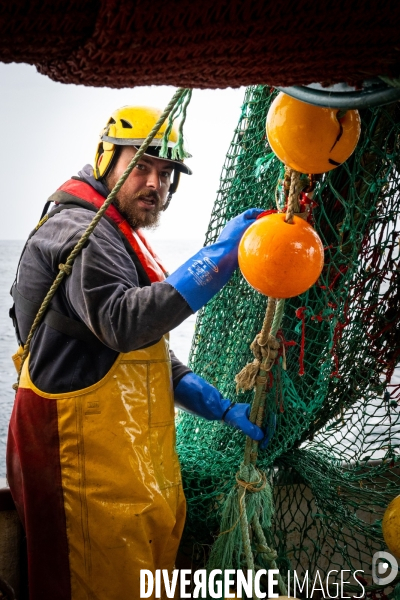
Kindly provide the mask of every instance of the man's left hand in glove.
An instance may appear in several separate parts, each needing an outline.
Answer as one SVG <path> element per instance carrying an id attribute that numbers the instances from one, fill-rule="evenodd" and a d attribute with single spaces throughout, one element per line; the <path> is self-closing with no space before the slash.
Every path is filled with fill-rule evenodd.
<path id="1" fill-rule="evenodd" d="M 175 401 L 175 405 L 179 408 L 191 413 L 205 418 L 209 420 L 222 420 L 229 425 L 241 430 L 245 434 L 257 441 L 263 440 L 264 436 L 264 432 L 256 425 L 250 422 L 249 418 L 250 414 L 250 405 L 245 403 L 240 403 L 232 404 L 230 400 L 224 398 L 217 389 L 202 378 L 192 372 L 186 374 L 180 381 L 177 386 L 174 393 Z"/>

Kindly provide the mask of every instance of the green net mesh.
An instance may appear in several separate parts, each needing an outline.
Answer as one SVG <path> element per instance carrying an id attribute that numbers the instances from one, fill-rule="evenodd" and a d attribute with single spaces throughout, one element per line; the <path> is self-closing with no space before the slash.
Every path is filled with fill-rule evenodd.
<path id="1" fill-rule="evenodd" d="M 301 570 L 364 569 L 369 584 L 372 553 L 384 548 L 381 526 L 382 515 L 389 502 L 400 492 L 399 448 L 400 444 L 399 386 L 395 370 L 400 353 L 399 305 L 400 283 L 399 259 L 400 107 L 395 104 L 362 112 L 362 135 L 355 152 L 344 165 L 318 178 L 315 192 L 314 225 L 325 246 L 325 267 L 319 280 L 307 293 L 287 301 L 280 334 L 285 341 L 287 370 L 282 369 L 282 357 L 272 369 L 273 384 L 267 399 L 268 413 L 276 413 L 277 429 L 267 449 L 259 452 L 258 466 L 268 472 L 273 482 L 275 513 L 271 535 L 283 576 L 287 568 Z M 224 499 L 235 484 L 235 475 L 243 457 L 244 435 L 216 422 L 209 422 L 181 412 L 178 421 L 178 446 L 189 512 L 184 540 L 194 545 L 193 557 L 203 561 L 218 531 Z M 283 166 L 268 146 L 265 133 L 266 114 L 276 92 L 263 85 L 247 88 L 240 117 L 223 168 L 220 185 L 206 237 L 206 245 L 215 241 L 226 222 L 249 207 L 275 208 L 280 195 Z M 248 347 L 260 329 L 264 317 L 267 299 L 250 288 L 238 271 L 224 288 L 198 315 L 190 362 L 192 369 L 234 401 L 251 402 L 254 392 L 237 393 L 234 377 L 253 357 Z"/>

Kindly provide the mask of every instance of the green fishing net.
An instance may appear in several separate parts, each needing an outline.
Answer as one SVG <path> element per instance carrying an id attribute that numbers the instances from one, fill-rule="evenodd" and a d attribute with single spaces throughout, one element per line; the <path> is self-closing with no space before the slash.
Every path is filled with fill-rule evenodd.
<path id="1" fill-rule="evenodd" d="M 285 351 L 287 370 L 281 355 L 272 369 L 267 402 L 267 419 L 276 414 L 276 431 L 266 450 L 259 452 L 257 466 L 267 472 L 273 486 L 275 510 L 270 542 L 277 552 L 277 563 L 284 577 L 287 568 L 301 570 L 364 569 L 366 582 L 371 583 L 370 572 L 373 552 L 384 549 L 381 521 L 385 508 L 400 491 L 399 449 L 400 445 L 399 382 L 395 369 L 400 357 L 400 266 L 399 261 L 400 105 L 396 104 L 362 111 L 362 135 L 354 153 L 344 165 L 317 178 L 312 211 L 313 224 L 325 247 L 325 266 L 317 284 L 301 296 L 286 301 L 280 335 Z M 244 435 L 224 425 L 181 413 L 178 419 L 178 447 L 189 514 L 182 546 L 191 548 L 192 559 L 205 562 L 219 530 L 222 508 L 227 494 L 235 485 L 235 475 L 243 459 Z M 251 206 L 274 210 L 282 200 L 283 164 L 273 155 L 265 134 L 266 113 L 277 92 L 263 85 L 247 88 L 238 124 L 223 167 L 220 185 L 204 244 L 214 243 L 226 222 Z M 251 402 L 254 392 L 236 393 L 235 375 L 253 358 L 249 346 L 262 326 L 267 299 L 249 287 L 238 270 L 219 294 L 198 315 L 189 366 L 233 401 Z M 239 556 L 235 568 L 243 568 Z"/>

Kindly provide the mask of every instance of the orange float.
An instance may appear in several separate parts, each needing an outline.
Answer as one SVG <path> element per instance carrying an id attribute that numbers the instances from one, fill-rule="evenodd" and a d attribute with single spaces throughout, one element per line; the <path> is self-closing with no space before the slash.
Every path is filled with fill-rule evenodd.
<path id="1" fill-rule="evenodd" d="M 285 213 L 272 213 L 260 218 L 248 228 L 241 240 L 239 247 L 239 266 L 244 277 L 251 286 L 261 293 L 274 298 L 288 298 L 302 294 L 316 282 L 322 270 L 324 262 L 324 252 L 322 242 L 312 226 L 301 218 L 294 216 L 292 225 L 285 222 Z"/>
<path id="2" fill-rule="evenodd" d="M 385 512 L 382 522 L 382 526 L 383 536 L 386 544 L 391 553 L 400 559 L 400 494 L 390 503 Z"/>
<path id="3" fill-rule="evenodd" d="M 292 168 L 302 173 L 317 174 L 332 170 L 347 160 L 356 147 L 361 132 L 361 120 L 357 110 L 349 110 L 341 117 L 339 109 L 332 109 L 319 107 L 299 101 L 281 92 L 272 103 L 267 116 L 266 132 L 270 146 L 279 159 Z"/>

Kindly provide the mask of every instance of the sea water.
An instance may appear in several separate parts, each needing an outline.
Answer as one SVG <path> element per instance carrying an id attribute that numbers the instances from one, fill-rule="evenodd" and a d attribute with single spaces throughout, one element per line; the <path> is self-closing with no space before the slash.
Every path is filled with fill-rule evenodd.
<path id="1" fill-rule="evenodd" d="M 15 393 L 12 386 L 16 381 L 16 372 L 11 357 L 17 348 L 17 343 L 9 314 L 9 310 L 12 304 L 12 300 L 9 293 L 15 274 L 20 254 L 24 245 L 23 241 L 0 241 L 0 377 L 0 488 L 5 482 L 5 456 L 8 424 L 13 404 Z M 157 253 L 162 259 L 167 269 L 171 272 L 193 255 L 203 244 L 201 240 L 157 240 L 151 243 Z M 195 324 L 195 315 L 192 315 L 176 329 L 171 332 L 171 346 L 178 358 L 186 364 L 188 357 Z"/>

